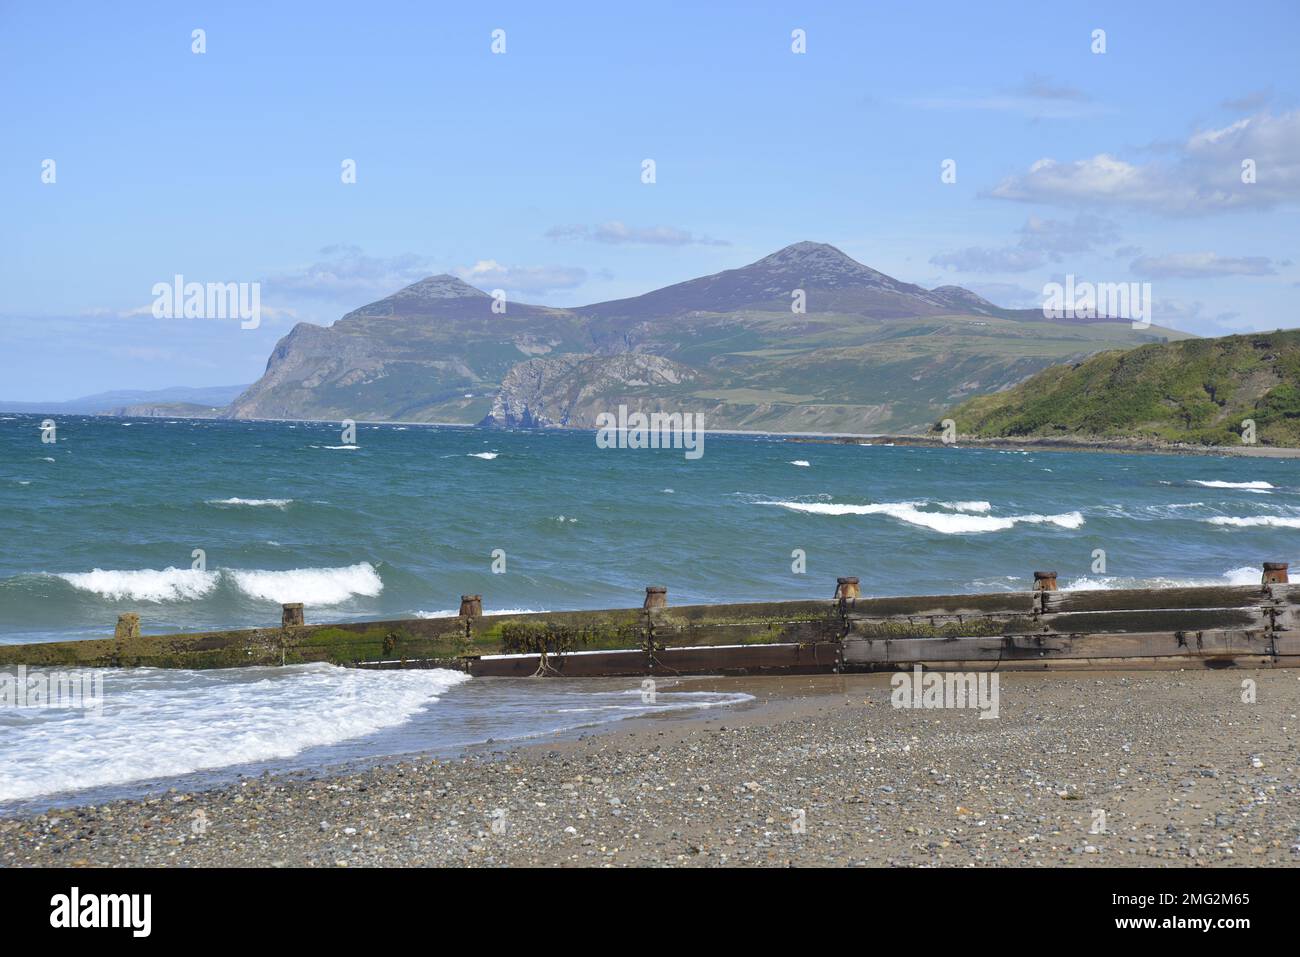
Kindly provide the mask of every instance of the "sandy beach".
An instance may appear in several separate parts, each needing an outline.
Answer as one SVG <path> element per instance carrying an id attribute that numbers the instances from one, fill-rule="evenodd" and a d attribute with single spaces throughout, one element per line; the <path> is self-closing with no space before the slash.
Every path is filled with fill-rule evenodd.
<path id="1" fill-rule="evenodd" d="M 674 866 L 1289 865 L 1300 863 L 1300 791 L 1294 742 L 1300 709 L 1300 677 L 1294 671 L 1195 671 L 1139 674 L 1001 674 L 999 717 L 981 720 L 977 710 L 894 708 L 888 675 L 713 679 L 691 681 L 691 690 L 744 690 L 756 696 L 751 704 L 690 719 L 640 718 L 585 738 L 468 754 L 453 760 L 419 758 L 375 766 L 258 777 L 199 794 L 175 792 L 0 821 L 0 863 L 10 866 Z M 1255 702 L 1243 702 L 1243 680 L 1255 683 Z"/>

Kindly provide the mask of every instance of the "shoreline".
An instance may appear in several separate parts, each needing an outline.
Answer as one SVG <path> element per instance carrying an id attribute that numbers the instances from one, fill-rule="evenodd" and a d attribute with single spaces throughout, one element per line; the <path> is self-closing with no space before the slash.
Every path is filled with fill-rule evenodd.
<path id="1" fill-rule="evenodd" d="M 571 741 L 537 743 L 447 760 L 414 755 L 373 767 L 264 775 L 210 791 L 173 793 L 0 820 L 0 863 L 13 866 L 665 866 L 989 865 L 1294 866 L 1300 859 L 1300 792 L 1292 743 L 1300 685 L 1289 672 L 1230 670 L 1162 673 L 1002 674 L 1000 718 L 982 721 L 972 709 L 908 710 L 891 707 L 889 675 L 701 679 L 691 687 L 748 691 L 757 697 L 750 705 L 686 720 L 635 718 Z M 1258 684 L 1257 703 L 1241 702 L 1244 677 Z M 1105 813 L 1105 832 L 1095 832 L 1098 810 Z"/>
<path id="2" fill-rule="evenodd" d="M 1273 446 L 1201 446 L 1142 439 L 1090 439 L 1061 437 L 981 438 L 962 436 L 952 444 L 925 434 L 908 433 L 776 432 L 763 430 L 707 429 L 706 434 L 780 439 L 796 442 L 907 447 L 1019 451 L 1023 450 L 1195 456 L 1210 457 L 1227 456 L 1284 459 L 1300 458 L 1300 448 Z M 597 433 L 595 428 L 566 427 L 531 429 L 482 426 L 476 423 L 357 419 L 355 424 L 456 429 L 491 434 L 495 432 L 550 432 Z M 334 419 L 313 419 L 171 415 L 163 416 L 127 416 L 105 413 L 76 413 L 78 417 L 133 420 L 170 419 L 190 421 L 282 423 L 323 425 L 339 423 Z M 43 413 L 14 412 L 2 414 L 39 416 Z"/>

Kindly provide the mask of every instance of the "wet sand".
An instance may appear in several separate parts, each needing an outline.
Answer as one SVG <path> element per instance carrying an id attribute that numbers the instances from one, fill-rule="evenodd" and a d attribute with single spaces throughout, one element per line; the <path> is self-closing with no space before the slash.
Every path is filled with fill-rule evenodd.
<path id="1" fill-rule="evenodd" d="M 450 761 L 422 758 L 373 767 L 263 776 L 202 793 L 173 793 L 0 821 L 0 862 L 6 865 L 323 866 L 706 866 L 943 865 L 1293 866 L 1300 862 L 1300 755 L 1297 750 L 1300 674 L 1291 670 L 1201 670 L 1184 672 L 1001 674 L 998 718 L 981 720 L 978 710 L 894 708 L 888 675 L 709 679 L 690 683 L 691 690 L 745 690 L 757 698 L 747 706 L 694 719 L 640 718 L 584 738 L 498 751 L 484 750 Z M 1242 701 L 1244 680 L 1256 682 L 1256 702 Z"/>

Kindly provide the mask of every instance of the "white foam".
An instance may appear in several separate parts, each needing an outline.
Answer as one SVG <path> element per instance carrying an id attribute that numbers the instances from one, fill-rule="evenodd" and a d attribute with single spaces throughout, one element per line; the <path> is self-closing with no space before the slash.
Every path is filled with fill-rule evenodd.
<path id="1" fill-rule="evenodd" d="M 794 460 L 787 463 L 794 466 L 801 467 L 810 467 L 810 462 L 806 460 Z"/>
<path id="2" fill-rule="evenodd" d="M 979 513 L 988 513 L 991 509 L 991 503 L 984 501 L 960 501 L 956 502 L 939 502 L 935 504 L 960 512 Z"/>
<path id="3" fill-rule="evenodd" d="M 1217 516 L 1200 520 L 1211 524 L 1223 526 L 1246 527 L 1264 526 L 1271 527 L 1300 528 L 1300 517 L 1260 516 L 1239 517 L 1227 516 Z"/>
<path id="4" fill-rule="evenodd" d="M 484 615 L 520 615 L 545 613 L 547 609 L 513 608 L 502 609 L 484 608 Z M 415 617 L 423 619 L 434 619 L 454 617 L 459 616 L 459 609 L 445 609 L 433 611 L 418 610 L 414 612 Z"/>
<path id="5" fill-rule="evenodd" d="M 183 601 L 201 598 L 212 592 L 218 582 L 218 572 L 169 567 L 162 570 L 147 569 L 133 570 L 107 570 L 96 568 L 90 572 L 61 574 L 57 576 L 80 590 L 92 592 L 111 600 L 125 600 L 155 602 Z"/>
<path id="6" fill-rule="evenodd" d="M 1267 490 L 1276 488 L 1271 483 L 1264 481 L 1232 482 L 1217 480 L 1191 480 L 1193 484 L 1213 488 L 1256 490 Z"/>
<path id="7" fill-rule="evenodd" d="M 64 791 L 154 779 L 251 762 L 288 758 L 305 750 L 363 736 L 402 723 L 469 676 L 448 670 L 365 670 L 316 665 L 198 671 L 150 668 L 100 672 L 104 677 L 103 715 L 24 708 L 2 709 L 0 719 L 0 800 L 18 800 Z"/>
<path id="8" fill-rule="evenodd" d="M 379 595 L 384 586 L 376 568 L 366 561 L 352 566 L 279 570 L 231 570 L 227 572 L 240 590 L 251 597 L 280 603 L 295 602 L 319 606 L 339 604 L 355 596 L 373 597 Z"/>
<path id="9" fill-rule="evenodd" d="M 358 445 L 331 445 L 327 446 L 313 446 L 314 448 L 318 448 L 332 450 L 356 450 L 361 447 Z"/>
<path id="10" fill-rule="evenodd" d="M 1020 523 L 1033 524 L 1051 524 L 1074 530 L 1084 525 L 1084 517 L 1077 511 L 1053 515 L 1032 514 L 1002 517 L 922 511 L 914 503 L 882 503 L 863 505 L 778 501 L 765 503 L 779 506 L 796 511 L 825 515 L 868 515 L 883 514 L 905 522 L 945 534 L 978 534 L 1009 529 Z"/>
<path id="11" fill-rule="evenodd" d="M 499 453 L 493 452 L 480 452 L 476 453 L 468 453 L 468 457 L 474 457 L 487 460 L 495 459 Z"/>
<path id="12" fill-rule="evenodd" d="M 1164 577 L 1146 578 L 1116 577 L 1083 577 L 1072 581 L 1061 589 L 1068 591 L 1081 591 L 1150 588 L 1196 587 L 1230 585 L 1258 585 L 1261 579 L 1259 566 L 1243 566 L 1226 570 L 1220 578 L 1200 579 L 1181 579 Z"/>
<path id="13" fill-rule="evenodd" d="M 208 500 L 206 504 L 218 506 L 273 507 L 283 510 L 293 503 L 293 499 L 247 499 L 235 497 L 217 500 Z"/>

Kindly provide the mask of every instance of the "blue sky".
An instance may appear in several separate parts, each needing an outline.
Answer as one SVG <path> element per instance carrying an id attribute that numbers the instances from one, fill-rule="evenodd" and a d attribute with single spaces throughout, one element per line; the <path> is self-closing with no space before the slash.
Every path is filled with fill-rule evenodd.
<path id="1" fill-rule="evenodd" d="M 39 5 L 0 1 L 0 342 L 2 399 L 63 399 L 104 389 L 248 383 L 260 375 L 272 346 L 297 320 L 325 324 L 422 276 L 446 271 L 526 301 L 565 306 L 615 298 L 743 264 L 798 240 L 828 241 L 870 266 L 920 285 L 963 284 L 1006 306 L 1034 306 L 1047 280 L 1151 281 L 1157 322 L 1206 335 L 1295 326 L 1297 208 L 1300 203 L 1300 100 L 1295 65 L 1300 6 L 1283 1 L 1240 8 L 1181 3 L 859 3 L 449 4 L 372 2 L 364 4 L 69 4 L 58 17 Z M 262 283 L 262 327 L 243 331 L 235 321 L 153 319 L 151 288 L 178 273 L 193 281 Z M 1240 160 L 1256 160 L 1257 182 L 1240 184 Z M 791 52 L 791 30 L 806 30 L 807 53 Z M 341 183 L 342 160 L 356 160 L 357 183 Z M 943 160 L 956 160 L 957 182 L 940 182 Z M 506 54 L 491 53 L 492 30 L 505 30 Z M 643 159 L 655 159 L 657 182 L 641 183 Z M 206 30 L 206 53 L 191 52 L 193 29 Z M 1106 30 L 1106 53 L 1091 53 L 1093 30 Z M 43 160 L 55 160 L 55 183 L 41 182 Z"/>

